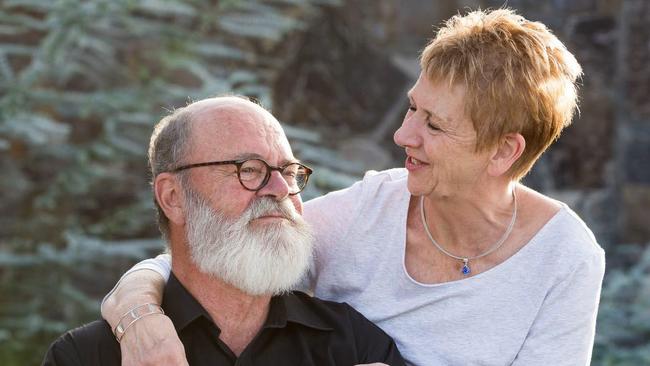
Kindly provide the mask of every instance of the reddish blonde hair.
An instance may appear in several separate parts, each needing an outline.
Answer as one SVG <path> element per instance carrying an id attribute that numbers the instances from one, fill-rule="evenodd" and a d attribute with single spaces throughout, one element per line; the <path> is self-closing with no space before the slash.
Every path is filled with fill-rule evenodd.
<path id="1" fill-rule="evenodd" d="M 505 134 L 518 132 L 526 139 L 526 146 L 522 155 L 507 172 L 511 178 L 517 180 L 524 176 L 539 157 L 554 140 L 558 138 L 562 129 L 570 123 L 577 106 L 577 91 L 576 82 L 582 71 L 576 59 L 566 48 L 542 23 L 529 21 L 508 9 L 499 9 L 492 11 L 474 11 L 462 16 L 457 15 L 448 20 L 422 52 L 421 67 L 432 82 L 461 83 L 466 89 L 466 114 L 470 118 L 477 133 L 476 152 L 484 151 L 501 143 Z"/>

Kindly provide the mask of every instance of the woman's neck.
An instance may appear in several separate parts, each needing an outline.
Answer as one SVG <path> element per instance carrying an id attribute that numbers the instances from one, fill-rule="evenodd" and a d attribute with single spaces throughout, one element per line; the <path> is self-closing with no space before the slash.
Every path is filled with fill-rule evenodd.
<path id="1" fill-rule="evenodd" d="M 501 182 L 485 182 L 466 190 L 458 190 L 452 194 L 442 196 L 433 194 L 425 197 L 423 201 L 428 227 L 436 242 L 452 253 L 462 256 L 476 256 L 489 249 L 503 236 L 512 220 L 514 208 L 514 202 L 513 191 L 517 184 L 513 182 L 505 181 Z"/>

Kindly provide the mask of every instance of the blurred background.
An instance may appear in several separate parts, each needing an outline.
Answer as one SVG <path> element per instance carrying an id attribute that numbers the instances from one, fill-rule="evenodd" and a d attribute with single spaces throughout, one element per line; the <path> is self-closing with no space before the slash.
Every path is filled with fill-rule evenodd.
<path id="1" fill-rule="evenodd" d="M 140 259 L 159 253 L 163 248 L 155 223 L 145 155 L 152 126 L 172 108 L 218 93 L 233 92 L 255 97 L 283 122 L 297 156 L 316 169 L 304 200 L 349 185 L 367 170 L 403 166 L 404 153 L 391 142 L 408 104 L 405 94 L 419 73 L 417 56 L 442 20 L 470 8 L 500 7 L 503 1 L 437 0 L 221 0 L 86 0 L 0 0 L 0 365 L 38 365 L 51 341 L 64 331 L 98 317 L 100 300 L 127 268 Z M 650 0 L 509 0 L 507 4 L 529 19 L 543 21 L 573 51 L 583 67 L 580 115 L 525 179 L 526 184 L 568 203 L 589 225 L 608 254 L 593 360 L 594 365 L 650 365 L 650 10 Z"/>

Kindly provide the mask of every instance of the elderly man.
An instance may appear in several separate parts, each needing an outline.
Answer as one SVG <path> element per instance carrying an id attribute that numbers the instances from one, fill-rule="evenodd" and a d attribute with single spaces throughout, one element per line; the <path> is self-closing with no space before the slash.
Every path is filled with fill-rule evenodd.
<path id="1" fill-rule="evenodd" d="M 258 105 L 239 97 L 219 97 L 200 101 L 177 110 L 157 125 L 150 141 L 149 158 L 153 179 L 153 191 L 158 209 L 161 230 L 169 245 L 173 259 L 172 274 L 165 288 L 162 309 L 154 304 L 139 305 L 123 316 L 115 330 L 115 339 L 107 322 L 98 321 L 66 333 L 52 345 L 44 361 L 44 365 L 121 365 L 120 341 L 141 318 L 164 313 L 169 316 L 182 341 L 190 365 L 318 365 L 333 364 L 348 365 L 377 362 L 400 365 L 403 361 L 392 339 L 348 305 L 323 301 L 290 290 L 304 274 L 310 262 L 312 245 L 310 230 L 301 217 L 302 203 L 299 194 L 307 182 L 312 170 L 296 160 L 280 125 L 272 115 Z"/>

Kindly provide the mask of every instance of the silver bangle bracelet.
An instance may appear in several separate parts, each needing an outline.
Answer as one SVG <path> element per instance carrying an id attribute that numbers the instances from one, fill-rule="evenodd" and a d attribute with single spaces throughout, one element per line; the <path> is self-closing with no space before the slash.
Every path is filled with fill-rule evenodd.
<path id="1" fill-rule="evenodd" d="M 156 314 L 164 314 L 163 310 L 158 304 L 150 303 L 146 303 L 135 307 L 126 312 L 120 319 L 117 325 L 114 329 L 114 334 L 117 341 L 120 342 L 124 335 L 127 329 L 133 325 L 138 320 L 149 315 Z"/>

